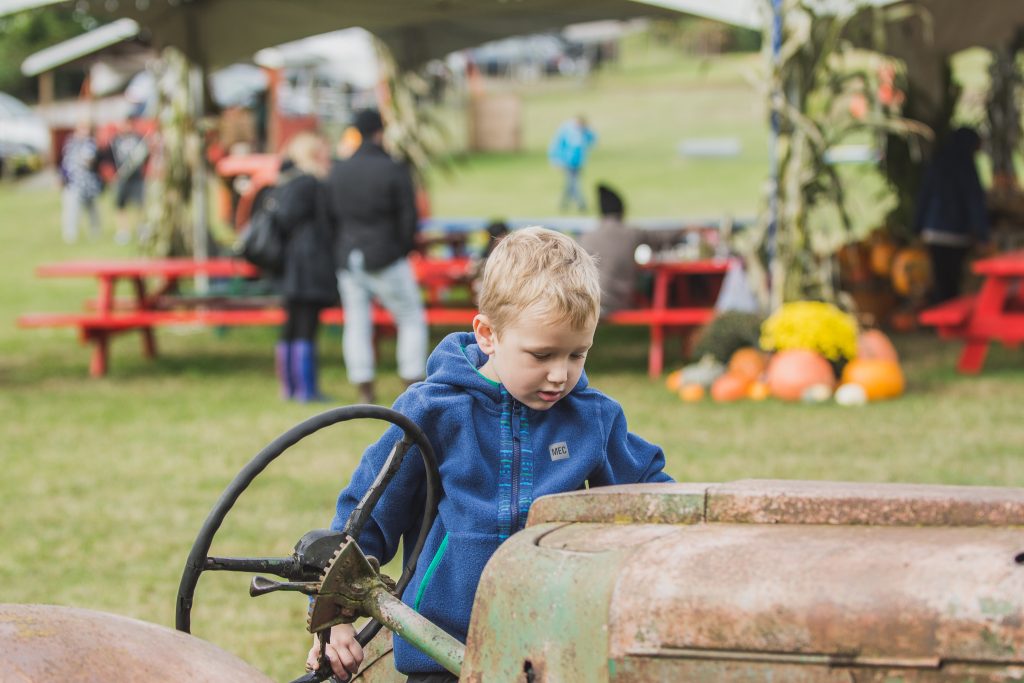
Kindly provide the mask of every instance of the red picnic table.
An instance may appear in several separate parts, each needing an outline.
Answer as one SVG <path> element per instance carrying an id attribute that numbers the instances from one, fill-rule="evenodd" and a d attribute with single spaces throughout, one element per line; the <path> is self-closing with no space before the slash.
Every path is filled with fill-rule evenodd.
<path id="1" fill-rule="evenodd" d="M 974 374 L 982 370 L 989 346 L 993 340 L 1015 349 L 1024 339 L 1024 249 L 978 260 L 972 264 L 972 271 L 983 278 L 978 294 L 957 298 L 921 312 L 919 319 L 922 324 L 936 326 L 941 337 L 949 339 L 962 339 L 965 343 L 957 366 L 958 372 Z"/>
<path id="2" fill-rule="evenodd" d="M 202 297 L 190 299 L 173 294 L 179 280 L 203 274 L 210 277 L 254 277 L 259 270 L 244 260 L 139 259 L 108 261 L 73 261 L 41 265 L 35 272 L 42 277 L 96 277 L 99 289 L 95 302 L 87 302 L 86 310 L 72 313 L 31 313 L 18 317 L 20 327 L 77 326 L 82 340 L 93 345 L 89 374 L 96 377 L 107 374 L 110 339 L 117 334 L 133 331 L 141 332 L 145 357 L 156 357 L 155 327 L 167 325 L 201 325 L 212 326 L 275 325 L 284 322 L 284 312 L 278 303 L 223 301 Z M 726 260 L 684 261 L 658 260 L 642 267 L 654 276 L 651 302 L 643 307 L 614 312 L 602 322 L 615 325 L 650 327 L 648 371 L 653 378 L 661 374 L 664 366 L 664 343 L 666 332 L 678 330 L 686 334 L 714 317 L 713 298 L 730 263 Z M 468 326 L 476 312 L 472 305 L 445 303 L 443 294 L 449 289 L 467 285 L 472 261 L 465 256 L 446 259 L 411 258 L 412 267 L 425 294 L 428 325 Z M 344 324 L 344 313 L 339 307 L 324 309 L 320 319 L 327 324 Z M 394 324 L 386 310 L 375 307 L 373 321 L 380 330 Z M 119 281 L 130 281 L 133 297 L 116 299 L 114 294 Z M 712 280 L 704 299 L 695 296 L 698 280 Z"/>
<path id="3" fill-rule="evenodd" d="M 246 261 L 231 259 L 212 259 L 203 261 L 186 258 L 162 259 L 96 260 L 80 260 L 40 265 L 36 270 L 37 275 L 43 277 L 95 277 L 98 283 L 98 292 L 89 312 L 69 314 L 28 314 L 19 318 L 19 325 L 27 327 L 42 327 L 66 325 L 78 325 L 84 342 L 92 342 L 94 347 L 90 367 L 91 376 L 102 376 L 107 372 L 110 337 L 117 333 L 138 330 L 142 336 L 144 354 L 151 359 L 157 355 L 153 326 L 177 320 L 184 324 L 195 321 L 179 312 L 158 310 L 163 297 L 173 290 L 181 279 L 203 275 L 211 277 L 250 277 L 258 275 L 258 269 Z M 133 296 L 125 302 L 114 300 L 118 281 L 130 282 Z"/>
<path id="4" fill-rule="evenodd" d="M 655 260 L 639 267 L 654 274 L 650 307 L 618 311 L 607 316 L 606 321 L 617 325 L 647 325 L 650 329 L 648 360 L 648 373 L 651 378 L 659 377 L 664 368 L 664 340 L 667 329 L 678 329 L 684 331 L 684 341 L 688 334 L 714 317 L 714 301 L 731 262 L 727 259 L 687 260 Z M 700 279 L 710 279 L 712 284 L 703 301 L 695 296 L 695 284 Z"/>
<path id="5" fill-rule="evenodd" d="M 466 256 L 455 256 L 448 258 L 426 258 L 414 252 L 410 255 L 409 260 L 417 280 L 425 294 L 425 301 L 428 306 L 433 306 L 441 304 L 445 293 L 454 288 L 470 286 L 471 259 Z"/>
<path id="6" fill-rule="evenodd" d="M 104 376 L 108 370 L 110 338 L 118 334 L 139 330 L 142 338 L 144 356 L 154 358 L 157 352 L 154 327 L 166 325 L 203 325 L 210 326 L 275 325 L 283 322 L 286 315 L 276 299 L 259 301 L 201 297 L 191 299 L 175 295 L 177 284 L 183 279 L 202 275 L 219 278 L 259 276 L 259 270 L 247 261 L 236 259 L 215 259 L 199 261 L 188 258 L 165 259 L 95 260 L 80 260 L 40 265 L 35 271 L 39 277 L 94 277 L 99 285 L 96 299 L 86 302 L 86 310 L 72 313 L 28 313 L 17 318 L 20 327 L 46 327 L 73 326 L 79 329 L 82 341 L 93 345 L 89 374 L 95 377 Z M 465 284 L 470 262 L 468 258 L 458 257 L 451 259 L 412 259 L 413 269 L 425 291 L 428 305 L 428 323 L 441 325 L 468 324 L 474 311 L 435 306 L 448 288 Z M 343 324 L 343 313 L 338 307 L 323 310 L 321 318 L 328 323 Z M 385 328 L 392 324 L 390 314 L 375 307 L 373 320 L 378 327 Z M 120 281 L 131 282 L 132 297 L 116 298 L 115 292 Z"/>
<path id="7" fill-rule="evenodd" d="M 180 279 L 203 275 L 211 277 L 253 277 L 259 274 L 259 270 L 247 261 L 234 259 L 212 259 L 203 261 L 187 258 L 104 260 L 81 260 L 44 264 L 35 269 L 39 277 L 96 277 L 99 284 L 99 291 L 96 301 L 97 312 L 104 314 L 112 312 L 115 307 L 114 295 L 117 281 L 126 280 L 131 282 L 134 295 L 133 310 L 147 310 L 153 308 L 158 298 L 173 290 Z M 147 290 L 147 278 L 160 278 L 154 290 Z"/>

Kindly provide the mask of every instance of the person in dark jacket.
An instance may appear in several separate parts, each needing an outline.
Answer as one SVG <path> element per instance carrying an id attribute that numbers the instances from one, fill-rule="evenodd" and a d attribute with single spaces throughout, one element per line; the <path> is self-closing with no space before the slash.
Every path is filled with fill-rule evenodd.
<path id="1" fill-rule="evenodd" d="M 502 542 L 525 526 L 530 505 L 541 496 L 597 486 L 646 482 L 670 482 L 662 449 L 630 431 L 621 405 L 589 384 L 583 368 L 598 324 L 600 289 L 594 260 L 568 235 L 537 227 L 513 231 L 497 244 L 485 267 L 473 332 L 452 333 L 430 354 L 426 380 L 412 386 L 396 400 L 394 407 L 419 425 L 436 449 L 443 495 L 412 579 L 400 597 L 405 603 L 464 643 L 474 597 L 483 568 Z M 408 556 L 423 513 L 424 471 L 420 457 L 409 452 L 357 539 L 363 551 L 385 563 L 397 554 L 400 541 Z M 340 529 L 376 476 L 402 430 L 394 426 L 366 450 L 347 487 L 340 494 L 331 528 Z M 394 639 L 394 665 L 413 682 L 450 683 L 457 679 L 397 634 Z M 356 670 L 363 655 L 350 625 L 333 626 L 326 653 L 341 680 Z M 307 668 L 316 667 L 320 648 L 314 645 L 307 658 Z"/>
<path id="2" fill-rule="evenodd" d="M 928 247 L 932 265 L 933 287 L 929 301 L 934 304 L 959 296 L 965 260 L 972 246 L 988 244 L 989 238 L 989 221 L 984 190 L 979 179 L 974 158 L 980 147 L 980 136 L 972 128 L 962 127 L 952 132 L 936 152 L 924 175 L 919 195 L 914 227 Z"/>
<path id="3" fill-rule="evenodd" d="M 330 213 L 334 225 L 338 284 L 344 309 L 343 352 L 349 381 L 357 386 L 360 398 L 365 403 L 375 403 L 375 365 L 371 303 L 375 299 L 393 315 L 397 329 L 398 376 L 408 385 L 425 377 L 428 333 L 420 289 L 407 256 L 413 250 L 418 221 L 412 177 L 407 166 L 392 159 L 383 148 L 383 122 L 377 110 L 364 110 L 357 113 L 354 121 L 363 141 L 350 158 L 334 162 L 327 181 Z"/>
<path id="4" fill-rule="evenodd" d="M 287 317 L 275 353 L 276 368 L 284 397 L 303 402 L 325 400 L 319 390 L 316 345 L 320 311 L 337 301 L 332 229 L 327 215 L 326 194 L 322 181 L 329 168 L 330 158 L 327 143 L 312 132 L 298 133 L 291 141 L 278 185 L 269 201 L 275 201 L 276 222 L 285 233 L 285 257 L 281 287 Z"/>
<path id="5" fill-rule="evenodd" d="M 624 224 L 625 204 L 621 196 L 608 185 L 598 184 L 597 189 L 600 221 L 594 230 L 583 233 L 579 238 L 581 245 L 597 259 L 602 293 L 602 317 L 620 310 L 634 306 L 634 297 L 637 290 L 637 278 L 639 271 L 635 258 L 635 250 L 642 244 L 649 244 L 656 250 L 670 246 L 685 237 L 681 231 L 671 230 L 650 231 L 634 228 Z"/>
<path id="6" fill-rule="evenodd" d="M 84 208 L 88 215 L 92 237 L 98 237 L 103 230 L 98 209 L 97 199 L 103 189 L 103 183 L 98 172 L 100 153 L 91 124 L 84 120 L 76 128 L 73 134 L 67 139 L 62 150 L 60 168 L 63 187 L 62 198 L 62 234 L 65 242 L 71 243 L 77 242 L 81 212 Z"/>

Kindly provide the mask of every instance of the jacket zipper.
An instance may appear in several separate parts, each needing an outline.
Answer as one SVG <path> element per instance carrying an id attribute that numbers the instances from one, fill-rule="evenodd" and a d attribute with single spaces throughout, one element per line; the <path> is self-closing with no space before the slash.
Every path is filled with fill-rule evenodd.
<path id="1" fill-rule="evenodd" d="M 511 509 L 511 519 L 510 534 L 516 533 L 519 529 L 519 476 L 521 464 L 520 442 L 519 433 L 520 426 L 519 422 L 521 418 L 517 410 L 519 404 L 513 400 L 510 424 L 512 436 Z"/>

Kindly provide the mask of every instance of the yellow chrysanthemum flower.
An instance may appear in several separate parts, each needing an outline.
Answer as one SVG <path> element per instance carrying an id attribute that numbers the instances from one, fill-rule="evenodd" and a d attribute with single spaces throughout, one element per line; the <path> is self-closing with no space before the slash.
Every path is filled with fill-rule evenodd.
<path id="1" fill-rule="evenodd" d="M 763 349 L 773 351 L 793 349 L 804 349 L 814 351 L 830 360 L 851 359 L 856 356 L 857 342 L 857 324 L 854 318 L 831 304 L 811 301 L 801 301 L 784 304 L 762 324 L 760 344 Z"/>

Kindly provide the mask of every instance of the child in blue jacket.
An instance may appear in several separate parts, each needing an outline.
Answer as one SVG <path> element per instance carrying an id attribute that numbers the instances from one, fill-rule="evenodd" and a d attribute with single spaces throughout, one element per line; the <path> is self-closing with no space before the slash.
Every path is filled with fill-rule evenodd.
<path id="1" fill-rule="evenodd" d="M 536 226 L 513 232 L 500 242 L 486 263 L 472 333 L 452 333 L 429 356 L 426 380 L 411 386 L 393 405 L 422 428 L 437 451 L 443 495 L 414 576 L 401 600 L 465 643 L 473 600 L 484 565 L 502 542 L 525 525 L 530 504 L 540 496 L 604 485 L 672 481 L 662 470 L 666 461 L 660 448 L 629 432 L 620 404 L 589 386 L 583 367 L 593 340 L 600 309 L 598 273 L 593 260 L 571 237 Z M 413 546 L 423 508 L 424 474 L 421 459 L 410 453 L 364 527 L 358 542 L 365 553 L 386 563 L 394 556 L 403 537 Z M 341 492 L 331 529 L 340 530 L 356 504 L 373 481 L 401 431 L 393 426 L 380 441 L 367 449 L 348 486 Z M 395 666 L 413 681 L 447 681 L 443 667 L 400 638 L 394 637 Z M 326 652 L 339 679 L 357 670 L 363 656 L 350 625 L 334 626 Z M 306 665 L 315 666 L 320 648 L 313 646 Z"/>

